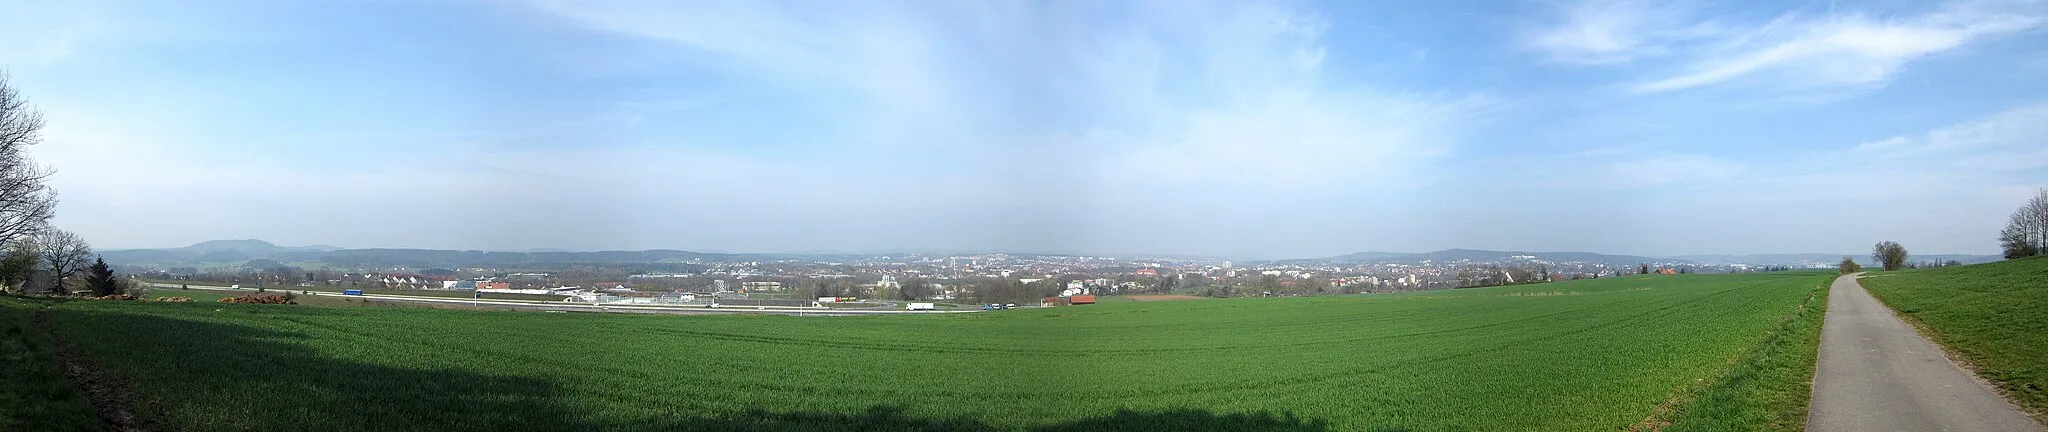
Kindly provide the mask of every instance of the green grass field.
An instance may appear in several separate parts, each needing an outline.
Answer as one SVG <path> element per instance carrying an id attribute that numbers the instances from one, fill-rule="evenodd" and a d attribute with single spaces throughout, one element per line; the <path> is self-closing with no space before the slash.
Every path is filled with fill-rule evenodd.
<path id="1" fill-rule="evenodd" d="M 52 309 L 50 325 L 79 351 L 133 387 L 141 423 L 166 430 L 783 430 L 1611 430 L 1669 424 L 1669 430 L 1801 429 L 1826 274 L 1779 274 L 1628 277 L 1510 287 L 1386 295 L 1133 302 L 967 314 L 848 317 L 603 315 L 293 306 L 76 301 Z"/>
<path id="2" fill-rule="evenodd" d="M 1996 384 L 2008 397 L 2036 413 L 2048 413 L 2048 256 L 1966 266 L 1868 274 L 1859 281 L 1868 291 L 1909 320 L 1918 324 L 1943 346 L 1969 363 L 1982 377 Z"/>
<path id="3" fill-rule="evenodd" d="M 30 315 L 47 303 L 0 295 L 0 431 L 85 431 L 100 430 L 99 420 L 83 394 L 67 380 L 54 351 L 52 342 L 46 332 L 35 329 Z"/>

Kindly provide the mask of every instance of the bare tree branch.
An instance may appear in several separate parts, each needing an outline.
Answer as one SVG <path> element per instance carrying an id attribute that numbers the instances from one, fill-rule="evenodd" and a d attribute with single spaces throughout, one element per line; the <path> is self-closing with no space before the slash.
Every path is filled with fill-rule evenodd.
<path id="1" fill-rule="evenodd" d="M 51 280 L 51 291 L 60 294 L 66 294 L 70 291 L 66 285 L 68 279 L 76 275 L 90 263 L 93 253 L 88 243 L 74 233 L 58 229 L 47 229 L 40 232 L 35 239 L 43 262 Z"/>
<path id="2" fill-rule="evenodd" d="M 2000 242 L 2006 258 L 2011 259 L 2021 258 L 2048 253 L 2048 190 L 2043 190 L 2018 209 L 2012 214 L 2006 227 L 2000 233 Z"/>
<path id="3" fill-rule="evenodd" d="M 56 195 L 45 183 L 52 171 L 34 163 L 23 152 L 26 147 L 39 143 L 44 122 L 40 114 L 28 106 L 26 100 L 11 86 L 5 74 L 0 74 L 0 244 L 8 244 L 41 231 L 54 212 L 57 200 Z"/>

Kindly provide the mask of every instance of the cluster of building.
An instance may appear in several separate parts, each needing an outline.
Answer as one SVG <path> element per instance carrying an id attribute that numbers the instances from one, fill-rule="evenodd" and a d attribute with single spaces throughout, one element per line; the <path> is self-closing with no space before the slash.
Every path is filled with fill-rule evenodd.
<path id="1" fill-rule="evenodd" d="M 1169 292 L 1229 296 L 1406 291 L 1539 282 L 1636 274 L 1647 270 L 1658 273 L 1747 271 L 1746 265 L 1699 266 L 1688 263 L 1616 263 L 1560 261 L 1525 255 L 1489 259 L 1376 261 L 1296 260 L 1238 263 L 1217 259 L 1104 257 L 1090 256 L 988 253 L 953 255 L 896 254 L 859 257 L 838 261 L 805 260 L 688 262 L 654 267 L 643 263 L 579 264 L 576 268 L 551 270 L 478 268 L 446 269 L 381 269 L 340 272 L 325 270 L 279 274 L 257 272 L 207 276 L 242 282 L 251 277 L 288 284 L 314 284 L 395 289 L 468 290 L 484 293 L 560 295 L 580 299 L 799 297 L 912 297 L 937 300 L 964 299 L 980 290 L 999 289 L 1010 283 L 1047 296 Z"/>

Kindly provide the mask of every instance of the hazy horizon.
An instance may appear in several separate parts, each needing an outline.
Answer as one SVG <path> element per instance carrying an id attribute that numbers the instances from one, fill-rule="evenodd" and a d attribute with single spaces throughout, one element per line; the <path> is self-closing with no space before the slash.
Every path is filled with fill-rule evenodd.
<path id="1" fill-rule="evenodd" d="M 61 203 L 52 222 L 106 249 L 177 247 L 212 239 L 256 238 L 280 244 L 478 250 L 1021 250 L 1298 258 L 1376 251 L 1492 250 L 1573 251 L 1652 256 L 1861 251 L 1888 239 L 1921 253 L 1994 254 L 2005 217 L 2048 181 L 2048 1 L 2037 0 L 1722 2 L 1600 0 L 1469 4 L 1318 2 L 727 3 L 537 0 L 524 2 L 212 3 L 20 2 L 0 18 L 0 68 L 47 119 L 46 139 L 29 153 L 52 168 Z"/>
<path id="2" fill-rule="evenodd" d="M 321 243 L 317 244 L 285 244 L 259 239 L 245 238 L 241 239 L 216 239 L 206 241 L 260 241 L 284 248 L 319 247 L 331 247 L 339 249 L 411 249 L 530 253 L 551 252 L 587 253 L 592 252 L 670 250 L 703 253 L 744 255 L 763 254 L 818 254 L 873 255 L 908 254 L 982 254 L 986 253 L 1155 257 L 1187 257 L 1257 261 L 1262 260 L 1284 260 L 1328 258 L 1358 253 L 1419 254 L 1452 250 L 1474 250 L 1508 252 L 1554 253 L 1590 253 L 1608 255 L 1659 258 L 1680 258 L 1714 256 L 1826 255 L 1848 256 L 1860 260 L 1869 259 L 1868 253 L 1815 252 L 1763 252 L 1688 254 L 1635 253 L 1589 250 L 1510 249 L 1483 249 L 1456 247 L 1411 251 L 1362 250 L 1339 254 L 1310 256 L 1265 256 L 1234 254 L 1208 254 L 1161 252 L 1124 252 L 994 249 L 898 248 L 855 250 L 822 249 L 776 250 L 734 250 L 663 247 L 636 249 L 605 248 L 585 249 L 550 248 L 546 247 L 519 249 L 431 248 L 389 246 L 350 246 Z M 186 245 L 132 248 L 114 248 L 106 250 L 148 250 L 175 249 L 197 245 L 205 241 Z M 1955 255 L 1995 256 L 1991 254 L 1958 253 L 1935 251 L 1931 252 L 1914 252 L 1914 256 Z"/>

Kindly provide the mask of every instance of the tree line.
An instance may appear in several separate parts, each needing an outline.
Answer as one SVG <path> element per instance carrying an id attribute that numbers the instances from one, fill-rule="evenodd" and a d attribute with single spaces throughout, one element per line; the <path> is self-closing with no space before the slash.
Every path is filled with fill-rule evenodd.
<path id="1" fill-rule="evenodd" d="M 1999 239 L 2004 258 L 2015 259 L 2042 255 L 2048 252 L 2048 189 L 2044 189 L 2034 196 L 2010 216 L 2007 226 L 2000 232 Z"/>
<path id="2" fill-rule="evenodd" d="M 2048 189 L 2043 189 L 2032 197 L 2010 215 L 2006 226 L 1999 232 L 1998 240 L 2004 259 L 2019 259 L 2048 254 Z M 1912 262 L 1908 260 L 1909 252 L 1900 244 L 1893 241 L 1882 241 L 1873 246 L 1872 257 L 1884 270 L 1890 271 L 1904 268 L 1956 266 L 1963 264 L 1957 260 L 1940 261 Z M 1843 274 L 1860 271 L 1861 267 L 1845 256 L 1839 268 Z"/>
<path id="3" fill-rule="evenodd" d="M 53 217 L 57 203 L 56 193 L 45 182 L 54 171 L 35 162 L 24 153 L 27 148 L 40 143 L 45 121 L 10 84 L 5 74 L 0 74 L 0 246 L 6 251 L 0 254 L 0 283 L 9 291 L 35 291 L 67 296 L 77 290 L 97 296 L 112 295 L 125 290 L 127 284 L 116 277 L 104 261 L 95 256 L 89 243 L 75 233 L 50 226 L 49 219 Z"/>

